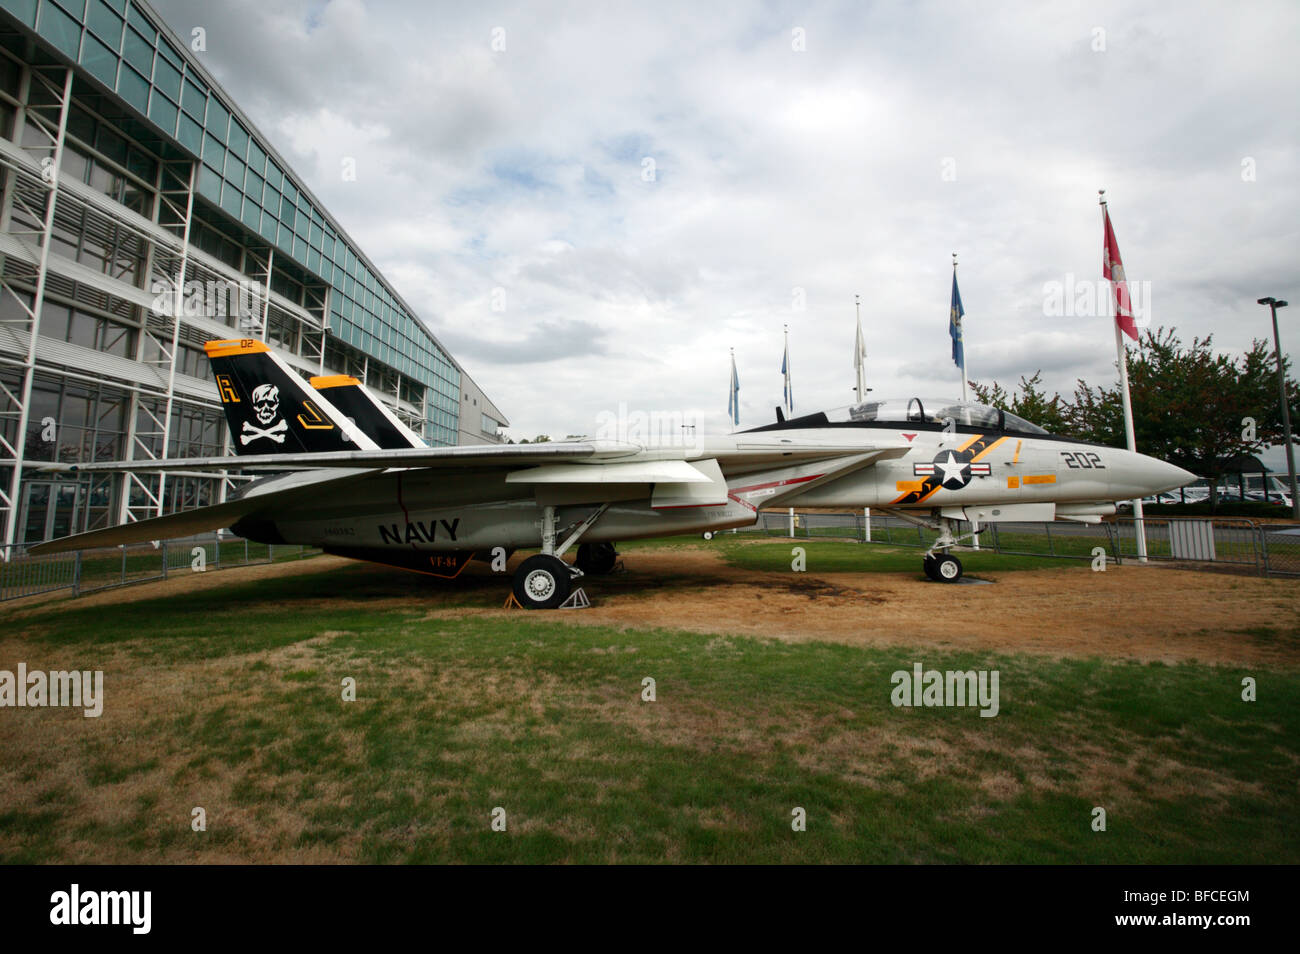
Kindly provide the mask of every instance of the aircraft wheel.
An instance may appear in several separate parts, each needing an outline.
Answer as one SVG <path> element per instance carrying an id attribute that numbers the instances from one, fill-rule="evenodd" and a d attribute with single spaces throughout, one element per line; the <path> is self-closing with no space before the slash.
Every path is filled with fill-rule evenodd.
<path id="1" fill-rule="evenodd" d="M 923 570 L 926 576 L 932 580 L 937 580 L 936 565 L 938 557 L 933 554 L 926 554 L 923 559 Z"/>
<path id="2" fill-rule="evenodd" d="M 949 583 L 955 583 L 961 578 L 963 571 L 961 562 L 954 556 L 945 554 L 938 557 L 935 562 L 935 579 L 940 582 Z"/>
<path id="3" fill-rule="evenodd" d="M 579 545 L 575 561 L 576 566 L 586 574 L 597 575 L 605 575 L 613 571 L 617 561 L 618 554 L 613 544 L 606 542 Z"/>
<path id="4" fill-rule="evenodd" d="M 712 540 L 714 535 L 714 531 L 705 531 L 702 535 L 703 539 L 707 541 Z"/>
<path id="5" fill-rule="evenodd" d="M 537 554 L 525 560 L 516 571 L 513 578 L 513 593 L 520 605 L 528 609 L 551 609 L 559 607 L 569 596 L 572 588 L 572 577 L 568 565 L 556 557 L 544 554 Z"/>

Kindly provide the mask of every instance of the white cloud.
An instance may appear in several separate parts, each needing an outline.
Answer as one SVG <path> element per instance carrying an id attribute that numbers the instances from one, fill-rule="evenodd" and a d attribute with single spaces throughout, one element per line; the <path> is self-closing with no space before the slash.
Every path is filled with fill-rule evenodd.
<path id="1" fill-rule="evenodd" d="M 871 384 L 879 395 L 956 390 L 946 328 L 952 251 L 958 250 L 972 375 L 1010 383 L 1041 368 L 1048 386 L 1069 392 L 1080 375 L 1096 382 L 1112 372 L 1113 339 L 1105 322 L 1056 320 L 1043 315 L 1044 281 L 1100 277 L 1101 228 L 1095 189 L 1105 187 L 1130 278 L 1152 282 L 1156 321 L 1236 350 L 1269 331 L 1260 295 L 1291 296 L 1298 251 L 1297 67 L 1288 44 L 1300 23 L 1294 4 L 888 4 L 478 4 L 471 7 L 344 0 L 279 5 L 155 0 L 178 33 L 200 23 L 209 29 L 207 65 L 523 434 L 583 432 L 604 408 L 708 409 L 708 424 L 724 428 L 729 347 L 740 368 L 743 425 L 767 422 L 780 398 L 781 326 L 789 324 L 799 410 L 847 403 L 852 385 L 853 294 L 862 293 Z M 357 181 L 342 181 L 338 160 L 357 159 Z M 805 29 L 806 52 L 791 50 L 791 28 Z M 1258 180 L 1242 182 L 1241 161 L 1254 158 Z M 492 28 L 505 29 L 506 51 L 492 52 Z M 506 289 L 506 311 L 491 310 L 496 287 Z M 1105 29 L 1106 51 L 1093 51 L 1094 28 Z M 643 158 L 655 160 L 655 181 L 643 180 Z M 795 289 L 803 289 L 806 310 L 793 311 Z M 941 176 L 947 158 L 955 162 L 955 182 Z"/>

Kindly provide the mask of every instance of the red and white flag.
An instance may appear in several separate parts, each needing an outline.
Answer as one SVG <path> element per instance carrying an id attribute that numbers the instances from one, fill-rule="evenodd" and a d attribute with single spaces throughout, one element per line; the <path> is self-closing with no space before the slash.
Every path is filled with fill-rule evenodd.
<path id="1" fill-rule="evenodd" d="M 1121 330 L 1135 341 L 1139 339 L 1119 250 L 1107 209 L 1103 209 L 1104 221 L 1103 277 L 1111 281 L 1114 290 L 1116 323 Z"/>

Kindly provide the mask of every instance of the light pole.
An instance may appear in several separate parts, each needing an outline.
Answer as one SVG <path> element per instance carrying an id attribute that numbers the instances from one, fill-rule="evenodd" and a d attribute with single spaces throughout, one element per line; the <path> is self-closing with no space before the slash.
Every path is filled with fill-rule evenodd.
<path id="1" fill-rule="evenodd" d="M 1280 343 L 1277 318 L 1277 310 L 1288 305 L 1288 301 L 1268 297 L 1257 299 L 1257 303 L 1268 305 L 1271 310 L 1283 426 L 1283 430 L 1292 504 L 1292 518 L 1300 522 L 1300 496 L 1297 496 L 1297 480 L 1292 443 L 1292 436 Z"/>

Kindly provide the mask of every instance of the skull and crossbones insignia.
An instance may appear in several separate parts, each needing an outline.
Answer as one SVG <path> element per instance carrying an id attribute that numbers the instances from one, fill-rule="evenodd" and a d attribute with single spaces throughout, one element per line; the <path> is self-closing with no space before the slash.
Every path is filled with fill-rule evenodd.
<path id="1" fill-rule="evenodd" d="M 288 427 L 287 422 L 282 419 L 278 420 L 280 399 L 278 386 L 267 383 L 254 388 L 251 396 L 256 417 L 262 428 L 248 421 L 243 422 L 240 438 L 241 445 L 247 446 L 251 441 L 261 438 L 266 438 L 283 445 Z"/>

